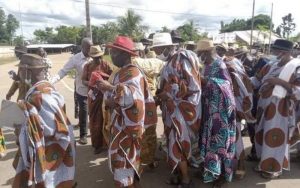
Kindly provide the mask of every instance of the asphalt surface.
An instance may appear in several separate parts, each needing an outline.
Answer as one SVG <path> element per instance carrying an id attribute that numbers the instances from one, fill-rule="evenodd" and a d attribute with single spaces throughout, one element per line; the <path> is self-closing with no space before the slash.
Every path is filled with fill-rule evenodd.
<path id="1" fill-rule="evenodd" d="M 77 145 L 76 164 L 76 175 L 75 179 L 78 184 L 77 188 L 108 188 L 113 187 L 113 177 L 108 167 L 107 152 L 104 152 L 94 156 L 89 137 L 89 144 L 84 146 Z M 296 188 L 300 187 L 300 162 L 295 162 L 291 163 L 291 171 L 284 172 L 283 176 L 279 179 L 269 181 L 260 177 L 259 175 L 252 170 L 256 163 L 252 162 L 246 162 L 247 173 L 245 179 L 233 182 L 224 186 L 229 188 Z M 11 186 L 15 172 L 12 166 L 12 162 L 16 151 L 15 138 L 12 130 L 5 129 L 4 132 L 6 138 L 7 148 L 7 156 L 0 160 L 0 188 L 7 188 Z M 145 169 L 141 179 L 141 184 L 143 188 L 166 188 L 173 187 L 166 184 L 165 182 L 169 176 L 170 170 L 166 163 L 164 152 L 157 150 L 157 158 L 161 159 L 159 167 L 155 170 Z M 65 98 L 67 106 L 67 113 L 73 125 L 78 124 L 78 120 L 74 119 L 74 112 L 73 91 L 74 80 L 68 76 L 55 85 L 57 89 Z M 12 82 L 8 76 L 7 72 L 10 70 L 18 70 L 15 66 L 18 62 L 14 62 L 0 66 L 0 100 L 5 99 L 5 96 Z M 58 71 L 71 56 L 71 54 L 59 54 L 57 55 L 49 55 L 49 57 L 53 63 L 52 74 L 58 73 Z M 195 187 L 205 188 L 212 187 L 212 185 L 202 183 L 196 169 L 191 169 L 190 174 L 193 180 Z M 163 131 L 163 125 L 160 116 L 157 131 L 158 137 L 161 138 Z M 250 142 L 248 137 L 244 137 L 244 144 L 246 148 L 246 153 L 249 153 Z M 79 130 L 75 130 L 74 132 L 78 139 Z M 16 101 L 16 96 L 11 99 Z"/>

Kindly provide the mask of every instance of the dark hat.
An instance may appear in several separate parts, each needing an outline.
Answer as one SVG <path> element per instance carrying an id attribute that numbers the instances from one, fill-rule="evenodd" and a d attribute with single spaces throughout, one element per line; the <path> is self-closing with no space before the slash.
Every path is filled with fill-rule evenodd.
<path id="1" fill-rule="evenodd" d="M 170 33 L 172 38 L 172 42 L 175 43 L 184 42 L 184 41 L 181 37 L 178 31 L 176 30 L 172 30 Z"/>
<path id="2" fill-rule="evenodd" d="M 275 49 L 284 51 L 288 51 L 292 50 L 294 45 L 293 42 L 283 39 L 277 39 L 272 46 L 272 49 Z"/>
<path id="3" fill-rule="evenodd" d="M 27 52 L 27 47 L 23 46 L 16 46 L 14 50 L 14 51 L 19 53 L 26 54 Z"/>
<path id="4" fill-rule="evenodd" d="M 115 48 L 126 52 L 130 54 L 130 55 L 137 56 L 137 55 L 134 51 L 134 44 L 132 40 L 132 39 L 129 38 L 124 36 L 117 36 L 114 43 L 112 44 L 107 44 L 106 46 L 109 48 Z"/>
<path id="5" fill-rule="evenodd" d="M 20 63 L 16 66 L 28 69 L 32 69 L 45 68 L 47 67 L 47 65 L 43 60 L 43 58 L 35 54 L 26 54 L 22 55 Z"/>

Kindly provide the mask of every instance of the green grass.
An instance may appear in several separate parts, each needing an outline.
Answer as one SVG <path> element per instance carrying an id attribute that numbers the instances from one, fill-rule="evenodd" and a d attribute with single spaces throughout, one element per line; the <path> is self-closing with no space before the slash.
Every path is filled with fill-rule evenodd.
<path id="1" fill-rule="evenodd" d="M 1 57 L 0 60 L 0 65 L 6 64 L 10 63 L 18 61 L 17 60 L 17 58 L 15 57 Z"/>

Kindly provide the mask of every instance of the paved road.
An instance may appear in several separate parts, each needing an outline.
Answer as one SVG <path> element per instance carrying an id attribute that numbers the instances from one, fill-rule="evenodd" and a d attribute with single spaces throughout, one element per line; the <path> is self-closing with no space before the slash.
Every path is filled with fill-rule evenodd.
<path id="1" fill-rule="evenodd" d="M 77 149 L 76 178 L 79 188 L 109 188 L 113 186 L 112 176 L 108 168 L 107 161 L 107 153 L 103 153 L 99 155 L 94 155 L 90 143 L 85 146 L 78 145 Z M 300 163 L 292 163 L 291 171 L 285 172 L 282 178 L 277 180 L 267 181 L 251 170 L 256 164 L 247 162 L 246 164 L 247 170 L 247 177 L 243 180 L 234 182 L 225 186 L 229 188 L 277 188 L 298 188 L 300 185 Z M 8 130 L 4 131 L 7 141 L 7 155 L 4 159 L 0 160 L 0 188 L 9 188 L 14 176 L 14 170 L 11 165 L 16 151 L 15 139 L 12 131 Z M 144 188 L 166 188 L 173 187 L 167 185 L 164 183 L 168 176 L 170 171 L 165 162 L 164 153 L 158 151 L 157 154 L 161 160 L 159 168 L 155 170 L 145 169 L 141 182 Z M 56 83 L 56 87 L 65 98 L 67 105 L 67 113 L 73 124 L 77 124 L 77 120 L 74 119 L 73 111 L 73 93 L 72 91 L 74 79 L 67 77 L 62 80 L 65 82 Z M 16 70 L 17 61 L 13 63 L 0 66 L 0 100 L 4 99 L 9 87 L 11 83 L 7 73 L 10 70 Z M 61 68 L 71 55 L 69 54 L 62 54 L 58 55 L 50 55 L 49 58 L 53 61 L 54 65 L 51 72 L 56 73 Z M 192 170 L 190 172 L 196 187 L 206 188 L 211 187 L 211 184 L 202 184 L 200 178 L 196 176 L 196 170 Z M 157 132 L 160 138 L 163 132 L 163 126 L 160 117 Z M 244 140 L 246 147 L 250 146 L 249 140 L 246 136 Z M 79 130 L 75 130 L 75 135 L 78 135 Z M 247 147 L 247 152 L 250 150 Z"/>

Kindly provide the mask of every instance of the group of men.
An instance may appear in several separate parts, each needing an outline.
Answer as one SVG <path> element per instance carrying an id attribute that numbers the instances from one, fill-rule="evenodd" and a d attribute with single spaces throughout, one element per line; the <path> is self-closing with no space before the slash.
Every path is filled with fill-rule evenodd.
<path id="1" fill-rule="evenodd" d="M 95 155 L 108 150 L 109 166 L 114 178 L 115 187 L 140 187 L 139 182 L 144 164 L 153 169 L 158 166 L 155 156 L 157 145 L 157 108 L 161 109 L 166 142 L 164 146 L 172 174 L 167 181 L 168 184 L 185 188 L 194 186 L 188 171 L 189 165 L 198 168 L 205 183 L 212 182 L 213 187 L 222 187 L 224 183 L 231 182 L 233 178 L 242 179 L 246 173 L 244 162 L 246 158 L 242 138 L 242 122 L 246 122 L 253 147 L 247 159 L 259 162 L 255 170 L 265 178 L 272 179 L 280 177 L 284 169 L 288 170 L 290 166 L 289 149 L 299 144 L 299 127 L 297 127 L 299 110 L 300 90 L 300 59 L 292 58 L 293 42 L 281 39 L 276 40 L 267 59 L 254 60 L 245 49 L 235 49 L 224 44 L 215 45 L 209 40 L 201 40 L 196 44 L 191 42 L 184 46 L 176 33 L 172 37 L 170 33 L 155 33 L 151 39 L 144 40 L 147 47 L 140 43 L 134 43 L 129 37 L 117 36 L 114 42 L 105 46 L 110 49 L 111 63 L 103 59 L 104 51 L 87 38 L 82 40 L 82 51 L 71 58 L 58 73 L 50 78 L 47 75 L 48 66 L 43 57 L 30 54 L 21 55 L 18 73 L 19 82 L 27 84 L 28 88 L 18 105 L 24 110 L 27 121 L 17 127 L 17 142 L 19 149 L 14 163 L 17 173 L 12 187 L 52 187 L 61 188 L 74 187 L 75 159 L 76 154 L 73 129 L 66 115 L 64 99 L 53 85 L 74 69 L 76 70 L 75 82 L 76 86 L 76 96 L 79 106 L 79 119 L 80 135 L 79 144 L 87 144 L 87 128 L 89 123 L 92 145 Z"/>

